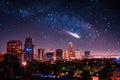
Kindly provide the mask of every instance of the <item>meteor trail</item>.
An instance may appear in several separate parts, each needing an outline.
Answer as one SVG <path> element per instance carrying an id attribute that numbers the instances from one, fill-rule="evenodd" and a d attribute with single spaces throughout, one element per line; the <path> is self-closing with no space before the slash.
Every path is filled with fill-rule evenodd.
<path id="1" fill-rule="evenodd" d="M 81 37 L 76 33 L 72 33 L 74 32 L 67 31 L 67 33 L 76 38 L 79 39 Z"/>

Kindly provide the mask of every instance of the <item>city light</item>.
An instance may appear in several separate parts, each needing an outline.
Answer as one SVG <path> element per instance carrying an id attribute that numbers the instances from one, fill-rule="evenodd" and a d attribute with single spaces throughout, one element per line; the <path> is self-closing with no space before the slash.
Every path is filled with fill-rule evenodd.
<path id="1" fill-rule="evenodd" d="M 26 51 L 29 52 L 31 51 L 31 48 L 26 48 Z"/>
<path id="2" fill-rule="evenodd" d="M 62 69 L 64 72 L 67 68 L 66 67 L 62 67 Z"/>
<path id="3" fill-rule="evenodd" d="M 25 66 L 27 65 L 27 62 L 26 61 L 22 61 L 22 65 Z"/>
<path id="4" fill-rule="evenodd" d="M 119 61 L 120 59 L 120 58 L 117 57 L 116 60 Z"/>

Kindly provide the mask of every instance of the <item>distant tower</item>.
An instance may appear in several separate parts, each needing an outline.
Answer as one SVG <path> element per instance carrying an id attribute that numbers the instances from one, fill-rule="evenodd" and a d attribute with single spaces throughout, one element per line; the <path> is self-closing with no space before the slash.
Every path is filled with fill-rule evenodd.
<path id="1" fill-rule="evenodd" d="M 7 54 L 13 54 L 17 56 L 20 61 L 22 58 L 22 42 L 19 40 L 9 40 L 7 43 Z"/>
<path id="2" fill-rule="evenodd" d="M 44 52 L 45 50 L 41 48 L 39 49 L 38 50 L 38 60 L 43 60 L 44 58 Z"/>
<path id="3" fill-rule="evenodd" d="M 68 47 L 68 51 L 71 53 L 73 51 L 73 47 L 72 42 L 69 42 Z"/>
<path id="4" fill-rule="evenodd" d="M 84 54 L 86 59 L 90 58 L 90 51 L 85 51 L 85 53 Z"/>
<path id="5" fill-rule="evenodd" d="M 68 50 L 69 58 L 74 57 L 73 47 L 72 42 L 69 42 L 68 46 Z"/>
<path id="6" fill-rule="evenodd" d="M 63 55 L 62 56 L 64 60 L 68 60 L 69 58 L 68 50 L 64 50 L 66 51 L 63 51 Z"/>
<path id="7" fill-rule="evenodd" d="M 53 55 L 55 55 L 55 51 L 52 49 L 48 49 L 46 52 L 44 57 L 46 61 L 47 60 L 51 61 L 55 60 L 55 56 Z"/>
<path id="8" fill-rule="evenodd" d="M 24 50 L 25 51 L 24 56 L 24 60 L 28 61 L 32 61 L 33 60 L 34 52 L 34 46 L 32 42 L 32 38 L 29 37 L 25 39 Z"/>
<path id="9" fill-rule="evenodd" d="M 80 51 L 81 50 L 77 49 L 75 51 L 75 57 L 76 59 L 80 59 Z"/>
<path id="10" fill-rule="evenodd" d="M 62 59 L 63 50 L 61 49 L 57 49 L 56 52 L 56 60 L 62 60 L 63 58 Z"/>

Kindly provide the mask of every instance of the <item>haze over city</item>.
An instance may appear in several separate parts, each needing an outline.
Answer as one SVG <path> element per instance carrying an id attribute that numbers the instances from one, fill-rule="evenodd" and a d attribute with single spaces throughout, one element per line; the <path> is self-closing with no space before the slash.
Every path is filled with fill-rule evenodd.
<path id="1" fill-rule="evenodd" d="M 68 48 L 68 43 L 71 42 L 73 43 L 73 48 L 75 49 L 79 49 L 83 51 L 89 50 L 93 52 L 91 54 L 99 55 L 103 54 L 108 55 L 119 55 L 120 51 L 120 22 L 120 5 L 119 0 L 67 0 L 1 0 L 0 3 L 0 52 L 6 52 L 6 46 L 8 41 L 11 40 L 21 40 L 22 42 L 23 47 L 24 47 L 25 39 L 26 37 L 30 37 L 33 39 L 33 43 L 35 46 L 35 54 L 38 48 L 40 48 L 49 49 L 47 48 L 58 49 L 60 49 L 59 48 L 64 50 Z"/>

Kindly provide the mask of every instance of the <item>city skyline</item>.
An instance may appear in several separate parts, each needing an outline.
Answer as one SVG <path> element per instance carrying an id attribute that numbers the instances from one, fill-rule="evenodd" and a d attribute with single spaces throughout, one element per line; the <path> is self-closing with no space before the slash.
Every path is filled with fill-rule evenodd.
<path id="1" fill-rule="evenodd" d="M 110 0 L 108 1 L 102 0 L 56 0 L 28 0 L 4 0 L 0 1 L 0 52 L 6 52 L 6 45 L 9 40 L 19 40 L 23 43 L 22 44 L 24 48 L 25 38 L 30 36 L 33 40 L 33 44 L 35 45 L 35 53 L 37 53 L 37 49 L 42 48 L 46 49 L 50 48 L 55 49 L 61 49 L 66 50 L 68 47 L 68 43 L 71 42 L 73 43 L 73 49 L 78 49 L 84 51 L 92 51 L 91 54 L 99 55 L 100 54 L 107 54 L 105 55 L 116 54 L 116 55 L 120 54 L 120 22 L 119 24 L 120 18 L 120 9 L 119 4 L 120 6 L 119 0 Z"/>

